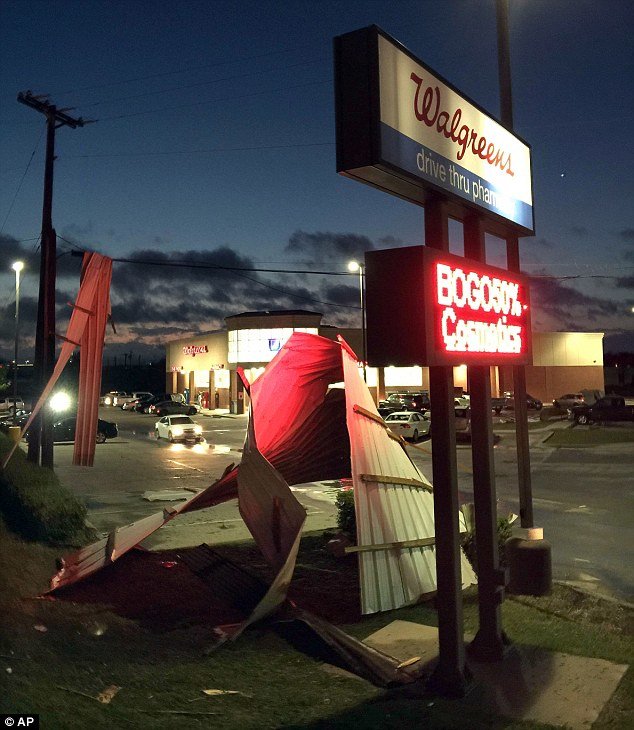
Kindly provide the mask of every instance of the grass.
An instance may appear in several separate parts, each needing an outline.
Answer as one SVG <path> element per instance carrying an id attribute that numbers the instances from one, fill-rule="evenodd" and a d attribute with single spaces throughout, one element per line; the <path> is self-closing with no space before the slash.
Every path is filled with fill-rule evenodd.
<path id="1" fill-rule="evenodd" d="M 502 431 L 510 431 L 515 432 L 516 428 L 516 425 L 514 421 L 509 421 L 502 423 L 493 423 L 493 429 L 495 432 Z M 542 429 L 548 428 L 548 423 L 542 422 L 528 421 L 528 430 L 531 431 L 544 430 Z"/>
<path id="2" fill-rule="evenodd" d="M 159 562 L 164 555 L 150 554 L 158 571 L 139 587 L 139 603 L 128 612 L 115 611 L 108 605 L 116 602 L 115 583 L 109 583 L 102 603 L 89 602 L 80 592 L 63 600 L 41 600 L 32 598 L 46 588 L 59 550 L 18 539 L 0 522 L 0 602 L 1 712 L 39 712 L 43 728 L 167 728 L 182 727 L 246 728 L 311 727 L 400 728 L 538 728 L 546 726 L 491 717 L 476 703 L 453 702 L 400 690 L 383 690 L 357 679 L 325 673 L 319 660 L 296 650 L 268 624 L 254 627 L 237 640 L 208 655 L 204 651 L 214 643 L 213 624 L 206 613 L 210 600 L 202 583 L 178 583 L 178 567 L 167 570 Z M 514 642 L 628 663 L 634 653 L 631 610 L 557 586 L 552 597 L 508 600 L 502 606 L 504 627 Z M 303 606 L 342 624 L 349 633 L 361 638 L 396 619 L 435 625 L 437 613 L 429 603 L 367 618 L 359 617 L 356 559 L 335 559 L 324 549 L 325 537 L 317 535 L 303 537 L 291 596 Z M 632 719 L 633 674 L 631 668 L 594 728 L 625 728 Z M 234 560 L 261 568 L 264 563 L 251 542 L 223 547 Z M 473 591 L 465 595 L 465 630 L 472 633 L 477 629 L 477 602 Z M 121 688 L 110 704 L 102 704 L 94 698 L 110 684 Z M 206 697 L 203 689 L 235 690 L 242 694 Z M 121 579 L 130 583 L 130 571 L 121 570 Z"/>
<path id="3" fill-rule="evenodd" d="M 576 426 L 572 428 L 554 431 L 545 443 L 549 446 L 556 447 L 584 447 L 607 444 L 634 443 L 634 427 L 603 426 Z"/>
<path id="4" fill-rule="evenodd" d="M 40 540 L 69 545 L 80 545 L 95 538 L 95 533 L 86 524 L 87 511 L 71 491 L 61 486 L 54 470 L 41 467 L 28 461 L 24 452 L 18 447 L 4 470 L 0 471 L 0 511 L 11 528 L 17 533 L 28 539 Z M 0 434 L 0 461 L 9 451 L 14 444 L 5 434 Z"/>

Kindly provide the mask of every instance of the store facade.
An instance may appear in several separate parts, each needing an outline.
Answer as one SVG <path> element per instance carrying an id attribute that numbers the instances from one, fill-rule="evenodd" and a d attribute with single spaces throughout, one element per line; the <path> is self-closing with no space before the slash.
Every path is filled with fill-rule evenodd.
<path id="1" fill-rule="evenodd" d="M 360 329 L 339 328 L 322 323 L 323 314 L 304 310 L 285 310 L 281 311 L 247 312 L 227 317 L 225 329 L 171 341 L 166 346 L 166 392 L 183 393 L 189 400 L 207 408 L 226 409 L 233 413 L 243 413 L 249 402 L 237 369 L 242 369 L 248 382 L 254 381 L 294 332 L 307 332 L 334 340 L 340 334 L 358 355 L 362 350 L 362 333 Z M 565 392 L 576 392 L 582 389 L 605 390 L 603 363 L 603 334 L 566 332 L 542 333 L 533 332 L 533 364 L 526 367 L 527 392 L 547 404 Z M 366 368 L 368 386 L 377 401 L 390 392 L 399 390 L 413 392 L 429 390 L 429 369 L 425 366 Z M 494 396 L 513 390 L 512 367 L 491 367 L 491 389 Z M 454 383 L 457 391 L 469 392 L 468 369 L 464 364 L 454 368 Z"/>

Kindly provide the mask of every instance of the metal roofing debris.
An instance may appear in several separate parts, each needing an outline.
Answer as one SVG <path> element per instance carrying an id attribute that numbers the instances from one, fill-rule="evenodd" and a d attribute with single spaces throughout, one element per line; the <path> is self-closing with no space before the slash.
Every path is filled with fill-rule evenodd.
<path id="1" fill-rule="evenodd" d="M 390 439 L 367 387 L 359 375 L 357 364 L 345 347 L 342 351 L 347 409 L 347 421 L 350 438 L 358 546 L 360 572 L 362 613 L 370 613 L 394 609 L 417 601 L 436 590 L 436 567 L 434 544 L 433 498 L 430 484 L 411 461 L 401 443 Z M 463 585 L 475 583 L 475 576 L 464 554 L 462 560 Z M 368 475 L 375 475 L 375 480 L 369 480 Z"/>

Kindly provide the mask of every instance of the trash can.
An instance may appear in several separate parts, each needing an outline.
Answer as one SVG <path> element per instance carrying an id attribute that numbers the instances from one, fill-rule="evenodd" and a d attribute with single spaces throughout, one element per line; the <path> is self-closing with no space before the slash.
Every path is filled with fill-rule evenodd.
<path id="1" fill-rule="evenodd" d="M 551 544 L 543 538 L 543 528 L 527 528 L 522 534 L 511 537 L 505 543 L 506 558 L 509 570 L 509 579 L 507 590 L 509 594 L 537 596 L 542 596 L 550 593 L 552 585 L 552 567 Z"/>
<path id="2" fill-rule="evenodd" d="M 21 428 L 18 426 L 9 426 L 8 433 L 10 440 L 16 443 L 19 443 L 21 439 Z"/>

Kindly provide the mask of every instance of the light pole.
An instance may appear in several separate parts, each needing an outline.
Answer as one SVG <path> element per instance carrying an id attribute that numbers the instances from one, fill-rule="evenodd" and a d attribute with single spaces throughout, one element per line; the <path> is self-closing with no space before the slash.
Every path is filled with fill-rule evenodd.
<path id="1" fill-rule="evenodd" d="M 13 425 L 17 426 L 17 405 L 18 383 L 18 356 L 19 334 L 19 305 L 20 283 L 20 273 L 24 267 L 23 261 L 17 261 L 12 264 L 12 268 L 15 272 L 15 331 L 14 354 L 13 392 L 14 397 L 13 412 Z"/>
<path id="2" fill-rule="evenodd" d="M 365 382 L 367 382 L 366 363 L 367 358 L 366 349 L 366 325 L 365 308 L 364 285 L 364 264 L 352 259 L 348 264 L 348 270 L 353 273 L 359 272 L 359 284 L 362 326 L 361 324 L 362 334 L 362 354 L 363 376 Z"/>

